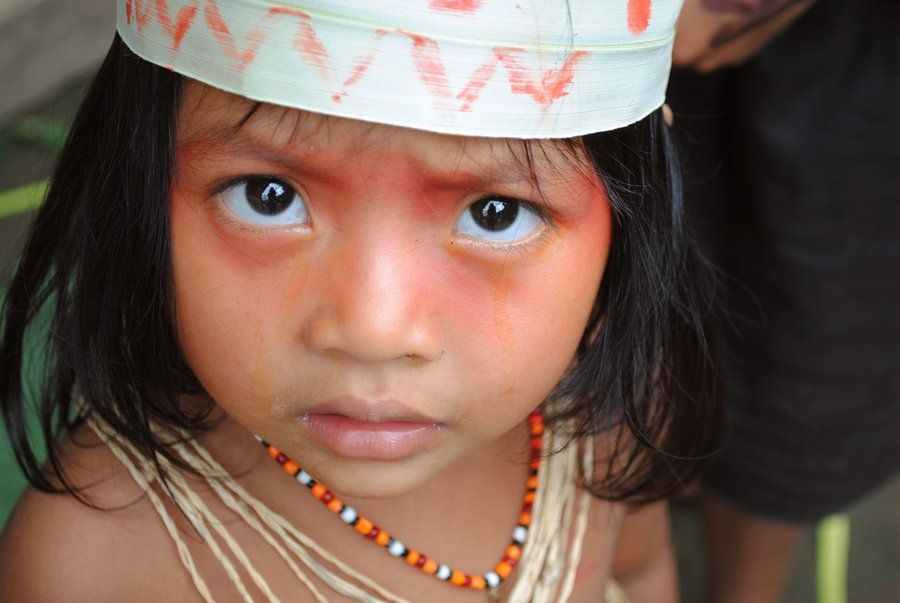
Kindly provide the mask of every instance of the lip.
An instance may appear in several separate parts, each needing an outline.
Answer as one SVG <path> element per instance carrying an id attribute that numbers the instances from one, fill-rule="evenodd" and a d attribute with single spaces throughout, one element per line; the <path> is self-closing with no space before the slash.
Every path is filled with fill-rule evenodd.
<path id="1" fill-rule="evenodd" d="M 373 402 L 350 396 L 330 399 L 309 409 L 300 419 L 313 440 L 341 456 L 352 459 L 390 461 L 406 458 L 420 452 L 435 440 L 444 426 L 432 418 L 392 400 Z"/>

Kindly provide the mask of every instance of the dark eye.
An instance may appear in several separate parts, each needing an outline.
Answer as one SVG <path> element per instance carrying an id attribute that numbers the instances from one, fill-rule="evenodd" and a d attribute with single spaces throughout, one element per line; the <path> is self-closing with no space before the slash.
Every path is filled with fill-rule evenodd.
<path id="1" fill-rule="evenodd" d="M 305 204 L 300 196 L 291 186 L 280 179 L 262 176 L 247 176 L 219 193 L 223 203 L 232 214 L 241 221 L 264 226 L 278 226 L 305 223 L 308 219 L 308 212 Z"/>
<path id="2" fill-rule="evenodd" d="M 542 222 L 541 216 L 526 203 L 515 199 L 499 196 L 490 196 L 477 201 L 468 207 L 460 217 L 457 223 L 457 230 L 462 234 L 491 241 L 502 242 L 514 242 L 531 234 Z"/>
<path id="3" fill-rule="evenodd" d="M 484 199 L 473 204 L 469 207 L 469 211 L 475 223 L 486 230 L 493 232 L 505 230 L 513 224 L 519 212 L 519 205 L 516 201 L 493 199 Z"/>
<path id="4" fill-rule="evenodd" d="M 293 201 L 295 193 L 287 184 L 273 179 L 253 177 L 246 180 L 245 193 L 248 204 L 258 213 L 266 215 L 277 215 L 287 209 Z"/>

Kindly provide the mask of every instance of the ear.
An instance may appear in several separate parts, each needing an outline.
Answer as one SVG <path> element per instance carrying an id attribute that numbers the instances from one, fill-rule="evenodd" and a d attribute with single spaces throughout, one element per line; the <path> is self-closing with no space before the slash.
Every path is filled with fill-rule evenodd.
<path id="1" fill-rule="evenodd" d="M 668 126 L 672 127 L 674 120 L 674 115 L 672 110 L 669 104 L 664 103 L 662 107 L 664 120 Z"/>

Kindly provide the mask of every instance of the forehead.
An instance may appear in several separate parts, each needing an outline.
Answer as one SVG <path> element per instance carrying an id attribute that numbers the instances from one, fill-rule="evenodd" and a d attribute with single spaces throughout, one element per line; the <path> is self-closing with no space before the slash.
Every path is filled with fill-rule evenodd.
<path id="1" fill-rule="evenodd" d="M 556 140 L 522 140 L 455 136 L 326 115 L 264 103 L 254 109 L 255 101 L 185 78 L 185 89 L 179 116 L 178 146 L 209 145 L 254 145 L 287 151 L 313 151 L 322 158 L 344 158 L 373 153 L 388 156 L 399 154 L 413 158 L 426 169 L 440 170 L 476 166 L 487 169 L 504 170 L 520 177 L 543 181 L 548 178 L 594 177 L 580 139 Z"/>

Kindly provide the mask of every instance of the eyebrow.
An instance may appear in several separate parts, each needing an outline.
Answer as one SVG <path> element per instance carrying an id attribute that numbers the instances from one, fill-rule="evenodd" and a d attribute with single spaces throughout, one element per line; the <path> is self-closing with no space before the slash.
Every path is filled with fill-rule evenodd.
<path id="1" fill-rule="evenodd" d="M 215 154 L 225 153 L 236 156 L 249 156 L 277 166 L 291 173 L 305 173 L 326 182 L 334 182 L 339 178 L 334 167 L 322 166 L 320 161 L 315 161 L 314 153 L 305 148 L 302 142 L 290 145 L 272 143 L 244 130 L 235 131 L 230 128 L 216 128 L 193 135 L 181 145 L 189 147 L 197 145 L 202 146 L 207 154 L 211 152 Z M 433 182 L 451 186 L 507 185 L 524 183 L 535 188 L 537 178 L 536 169 L 530 170 L 524 157 L 508 157 L 501 159 L 491 152 L 491 157 L 472 161 L 482 169 L 474 171 L 457 168 L 450 171 L 417 160 L 417 164 L 427 179 Z M 464 159 L 465 153 L 458 155 L 459 163 Z M 302 141 L 301 135 L 297 138 Z"/>

